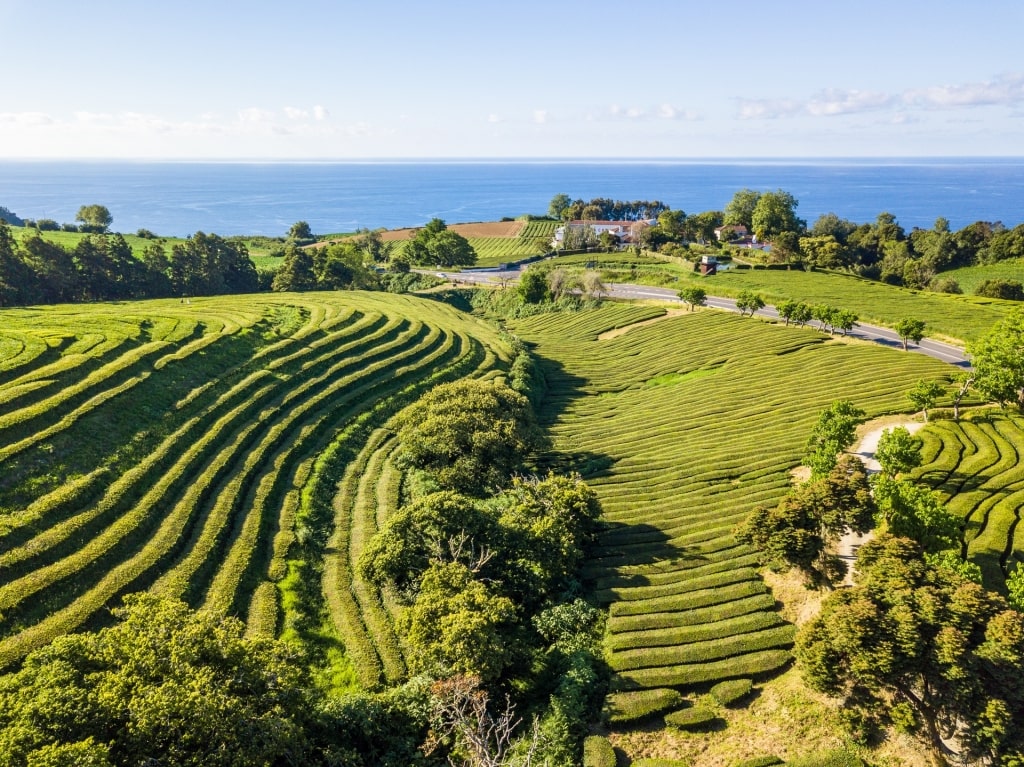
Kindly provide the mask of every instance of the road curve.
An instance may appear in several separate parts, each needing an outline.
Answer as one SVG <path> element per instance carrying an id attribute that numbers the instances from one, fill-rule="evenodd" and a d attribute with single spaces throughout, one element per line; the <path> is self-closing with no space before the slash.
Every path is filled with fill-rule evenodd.
<path id="1" fill-rule="evenodd" d="M 681 303 L 675 289 L 622 283 L 607 283 L 606 288 L 610 297 L 636 300 L 645 299 Z M 515 282 L 521 273 L 517 270 L 483 270 L 455 272 L 434 272 L 437 276 L 454 282 L 495 285 Z M 927 355 L 949 364 L 964 368 L 970 367 L 970 361 L 965 351 L 959 347 L 931 339 L 923 339 L 919 344 L 908 346 L 909 351 Z M 894 348 L 902 349 L 902 339 L 893 329 L 858 322 L 846 336 Z M 706 303 L 709 307 L 738 313 L 734 299 L 708 296 Z M 775 320 L 781 319 L 774 306 L 769 305 L 756 312 L 757 316 Z M 812 326 L 821 329 L 819 323 L 811 322 Z"/>

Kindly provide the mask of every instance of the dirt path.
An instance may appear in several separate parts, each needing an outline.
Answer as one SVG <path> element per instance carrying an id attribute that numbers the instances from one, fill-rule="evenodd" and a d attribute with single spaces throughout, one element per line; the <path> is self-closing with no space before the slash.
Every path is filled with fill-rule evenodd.
<path id="1" fill-rule="evenodd" d="M 666 313 L 657 317 L 650 319 L 641 321 L 607 331 L 602 333 L 597 337 L 599 341 L 608 340 L 621 336 L 634 329 L 656 323 L 669 318 L 679 316 L 688 312 L 682 309 L 671 308 L 666 310 Z"/>
<path id="2" fill-rule="evenodd" d="M 901 418 L 888 418 L 881 421 L 869 424 L 869 431 L 864 434 L 853 453 L 861 459 L 869 475 L 880 471 L 880 466 L 875 456 L 880 438 L 885 430 L 902 426 L 912 434 L 924 427 L 925 423 Z M 861 545 L 872 539 L 874 535 L 873 531 L 860 535 L 848 530 L 840 539 L 837 545 L 837 556 L 847 564 L 847 572 L 843 582 L 844 586 L 853 586 L 853 568 L 857 551 Z"/>

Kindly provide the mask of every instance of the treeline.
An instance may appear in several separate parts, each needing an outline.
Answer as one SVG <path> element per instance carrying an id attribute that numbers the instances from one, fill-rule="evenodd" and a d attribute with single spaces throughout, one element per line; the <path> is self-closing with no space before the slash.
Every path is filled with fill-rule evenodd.
<path id="1" fill-rule="evenodd" d="M 614 200 L 607 198 L 594 198 L 588 201 L 580 199 L 572 200 L 567 194 L 558 194 L 549 204 L 549 213 L 551 217 L 567 221 L 572 220 L 590 220 L 633 221 L 657 218 L 661 213 L 669 209 L 668 205 L 660 201 L 650 201 L 642 200 L 630 201 Z"/>
<path id="2" fill-rule="evenodd" d="M 391 257 L 391 251 L 376 232 L 367 233 L 358 238 L 312 248 L 301 248 L 290 237 L 277 271 L 259 273 L 243 241 L 200 232 L 169 248 L 154 239 L 137 255 L 121 234 L 97 234 L 84 237 L 72 248 L 51 241 L 34 232 L 19 243 L 6 223 L 0 220 L 0 306 L 64 303 L 91 301 L 203 296 L 248 293 L 268 290 L 291 291 L 358 289 L 404 292 L 438 280 L 410 272 L 409 261 Z M 466 265 L 475 261 L 475 254 L 462 237 L 452 245 L 453 235 L 441 222 L 430 231 L 438 236 L 427 240 L 438 260 L 427 264 L 449 266 L 445 256 Z"/>
<path id="3" fill-rule="evenodd" d="M 0 306 L 181 296 L 197 296 L 254 292 L 259 289 L 259 275 L 243 244 L 226 240 L 216 235 L 198 232 L 183 243 L 174 245 L 169 252 L 158 242 L 150 243 L 138 259 L 121 234 L 87 236 L 70 249 L 32 234 L 18 244 L 6 223 L 0 222 Z"/>

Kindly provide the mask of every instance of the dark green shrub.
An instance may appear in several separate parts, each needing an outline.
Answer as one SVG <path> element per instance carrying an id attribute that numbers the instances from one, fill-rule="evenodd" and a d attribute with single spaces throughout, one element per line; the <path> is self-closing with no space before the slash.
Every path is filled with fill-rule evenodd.
<path id="1" fill-rule="evenodd" d="M 743 760 L 732 764 L 731 767 L 770 767 L 773 765 L 779 765 L 784 764 L 784 761 L 776 756 L 767 755 L 765 756 L 755 757 Z"/>
<path id="2" fill-rule="evenodd" d="M 613 724 L 620 724 L 637 721 L 660 714 L 681 704 L 683 700 L 682 696 L 676 689 L 653 689 L 616 693 L 608 696 L 605 706 L 609 722 Z"/>
<path id="3" fill-rule="evenodd" d="M 712 695 L 722 706 L 728 706 L 746 697 L 752 690 L 753 685 L 751 679 L 741 679 L 737 680 L 730 680 L 722 682 L 714 686 L 711 690 Z"/>
<path id="4" fill-rule="evenodd" d="M 665 718 L 666 724 L 683 730 L 698 730 L 707 728 L 718 718 L 714 711 L 703 706 L 693 706 L 670 713 Z"/>
<path id="5" fill-rule="evenodd" d="M 583 767 L 616 767 L 616 756 L 613 747 L 607 738 L 600 736 L 590 736 L 584 739 L 583 748 Z"/>

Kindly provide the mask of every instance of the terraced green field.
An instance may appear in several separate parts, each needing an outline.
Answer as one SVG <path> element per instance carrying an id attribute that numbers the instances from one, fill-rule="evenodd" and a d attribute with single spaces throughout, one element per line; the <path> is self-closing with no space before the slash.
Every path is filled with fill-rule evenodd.
<path id="1" fill-rule="evenodd" d="M 383 428 L 389 417 L 436 383 L 465 376 L 501 375 L 511 353 L 492 328 L 441 303 L 387 294 L 336 293 L 237 297 L 2 310 L 0 318 L 0 665 L 5 667 L 59 634 L 104 621 L 107 609 L 124 593 L 146 588 L 239 615 L 255 633 L 318 632 L 322 614 L 347 648 L 356 675 L 368 688 L 401 675 L 404 668 L 387 611 L 351 574 L 351 559 L 397 499 L 399 478 L 386 459 L 395 445 Z"/>
<path id="2" fill-rule="evenodd" d="M 1024 529 L 1020 524 L 1024 508 L 1024 418 L 997 411 L 973 412 L 959 422 L 937 420 L 917 434 L 923 441 L 924 464 L 913 475 L 940 492 L 949 509 L 964 519 L 964 542 L 966 554 L 981 567 L 986 587 L 1005 592 L 1005 579 L 1016 564 L 1024 561 Z"/>
<path id="3" fill-rule="evenodd" d="M 957 281 L 964 293 L 973 294 L 976 288 L 984 281 L 990 279 L 1015 280 L 1019 282 L 1024 282 L 1024 260 L 1013 259 L 993 264 L 966 267 L 942 272 L 939 276 L 951 278 Z"/>
<path id="4" fill-rule="evenodd" d="M 467 237 L 469 242 L 478 255 L 477 266 L 487 267 L 531 257 L 545 252 L 545 248 L 538 244 L 539 239 L 547 243 L 552 239 L 555 230 L 559 224 L 553 221 L 528 221 L 516 237 Z M 391 243 L 391 257 L 401 254 L 408 241 L 399 240 Z"/>
<path id="5" fill-rule="evenodd" d="M 789 470 L 799 464 L 803 447 L 818 412 L 837 398 L 849 398 L 871 415 L 908 409 L 905 393 L 920 378 L 936 378 L 949 371 L 935 360 L 868 346 L 838 343 L 815 331 L 777 326 L 708 309 L 639 326 L 609 340 L 598 340 L 604 330 L 644 319 L 637 306 L 611 305 L 575 315 L 541 315 L 512 323 L 515 332 L 536 346 L 551 387 L 541 415 L 567 468 L 577 468 L 600 495 L 606 524 L 587 571 L 598 599 L 610 608 L 605 648 L 614 676 L 610 710 L 625 723 L 636 700 L 673 700 L 670 687 L 692 696 L 725 679 L 765 677 L 788 665 L 794 629 L 777 615 L 775 600 L 756 571 L 754 552 L 736 543 L 731 531 L 758 504 L 775 504 L 790 484 Z"/>

